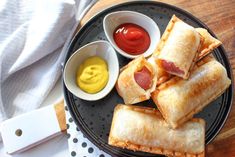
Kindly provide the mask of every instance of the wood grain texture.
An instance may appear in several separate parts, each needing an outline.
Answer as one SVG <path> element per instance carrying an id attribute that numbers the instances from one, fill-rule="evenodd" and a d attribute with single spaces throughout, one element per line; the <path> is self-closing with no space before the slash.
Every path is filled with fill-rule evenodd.
<path id="1" fill-rule="evenodd" d="M 165 0 L 160 2 L 162 2 L 174 5 L 187 11 L 191 13 L 198 18 L 203 22 L 215 33 L 218 38 L 222 42 L 227 54 L 233 70 L 233 75 L 235 78 L 235 0 Z M 219 134 L 212 143 L 207 146 L 207 157 L 235 157 L 235 107 L 232 107 L 231 112 L 225 125 Z M 129 1 L 127 0 L 100 0 L 90 10 L 81 21 L 81 26 L 83 26 L 92 16 L 101 11 L 113 5 Z M 235 100 L 232 104 L 234 105 Z"/>
<path id="2" fill-rule="evenodd" d="M 54 105 L 54 107 L 56 114 L 59 125 L 62 132 L 66 131 L 67 128 L 66 125 L 65 111 L 64 108 L 64 100 L 63 100 L 58 103 Z"/>

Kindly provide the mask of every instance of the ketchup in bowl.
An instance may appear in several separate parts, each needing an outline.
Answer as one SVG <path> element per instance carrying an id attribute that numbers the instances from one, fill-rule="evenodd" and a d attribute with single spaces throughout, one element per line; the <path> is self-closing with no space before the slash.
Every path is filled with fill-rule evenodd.
<path id="1" fill-rule="evenodd" d="M 114 32 L 113 35 L 114 40 L 119 48 L 129 54 L 134 55 L 138 55 L 143 53 L 149 48 L 150 44 L 150 38 L 148 32 L 143 28 L 142 27 L 135 24 L 129 23 L 126 23 L 119 25 Z"/>

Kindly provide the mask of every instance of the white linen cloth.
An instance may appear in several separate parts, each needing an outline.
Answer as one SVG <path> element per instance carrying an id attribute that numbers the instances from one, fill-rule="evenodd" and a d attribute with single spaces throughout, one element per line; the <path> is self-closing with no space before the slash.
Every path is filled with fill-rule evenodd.
<path id="1" fill-rule="evenodd" d="M 38 108 L 51 90 L 61 74 L 61 65 L 65 54 L 60 53 L 63 45 L 76 21 L 75 14 L 79 15 L 92 0 L 9 0 L 1 0 L 0 3 L 0 122 L 5 119 L 10 118 L 25 112 Z"/>
<path id="2" fill-rule="evenodd" d="M 64 56 L 61 52 L 61 50 L 72 29 L 84 10 L 92 0 L 1 0 L 0 3 L 0 123 L 4 120 L 29 111 L 39 108 L 44 100 L 50 92 L 61 75 L 61 63 L 63 62 Z M 28 156 L 68 156 L 68 152 L 72 157 L 74 154 L 73 150 L 77 152 L 76 156 L 102 156 L 108 157 L 109 155 L 100 150 L 87 140 L 80 131 L 77 131 L 74 122 L 69 122 L 67 118 L 67 123 L 70 123 L 70 128 L 68 131 L 72 137 L 69 140 L 69 150 L 66 150 L 67 146 L 64 135 L 60 136 L 37 147 L 22 153 L 13 155 L 21 157 Z M 0 156 L 10 156 L 5 153 L 3 149 L 2 143 L 0 143 Z M 81 143 L 86 142 L 87 147 L 82 149 Z M 87 152 L 89 148 L 94 148 L 92 153 Z M 74 143 L 73 139 L 76 137 L 78 139 L 78 143 Z M 66 117 L 71 117 L 67 111 L 66 113 Z M 60 87 L 61 92 L 62 88 Z"/>

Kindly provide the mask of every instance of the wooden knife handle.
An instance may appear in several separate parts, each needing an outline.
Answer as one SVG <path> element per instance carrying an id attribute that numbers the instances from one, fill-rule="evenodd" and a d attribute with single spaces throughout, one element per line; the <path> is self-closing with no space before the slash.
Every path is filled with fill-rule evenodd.
<path id="1" fill-rule="evenodd" d="M 67 128 L 66 127 L 66 120 L 65 115 L 64 104 L 64 100 L 63 100 L 58 103 L 54 105 L 54 106 L 56 113 L 57 118 L 60 128 L 63 133 L 64 130 L 65 132 Z"/>

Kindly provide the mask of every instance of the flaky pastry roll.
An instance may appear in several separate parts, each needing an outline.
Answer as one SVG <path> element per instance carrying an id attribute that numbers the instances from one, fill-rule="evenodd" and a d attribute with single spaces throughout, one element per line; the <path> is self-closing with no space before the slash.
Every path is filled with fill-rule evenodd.
<path id="1" fill-rule="evenodd" d="M 202 28 L 196 28 L 196 31 L 199 32 L 199 33 L 203 38 L 204 39 L 199 51 L 198 60 L 199 60 L 210 53 L 213 50 L 222 44 L 222 42 L 210 35 L 210 34 L 206 29 Z"/>
<path id="2" fill-rule="evenodd" d="M 191 26 L 187 24 L 178 18 L 174 15 L 173 16 L 167 26 L 163 35 L 162 36 L 155 53 L 158 54 L 157 61 L 158 65 L 163 69 L 169 73 L 172 74 L 176 75 L 185 79 L 187 79 L 190 71 L 197 59 L 199 52 L 201 44 L 203 41 L 203 39 L 199 33 Z"/>
<path id="3" fill-rule="evenodd" d="M 152 56 L 147 59 L 147 60 L 152 66 L 155 72 L 155 73 L 157 80 L 157 86 L 167 81 L 168 80 L 172 77 L 172 75 L 168 73 L 158 65 L 155 59 L 156 58 L 153 54 Z"/>
<path id="4" fill-rule="evenodd" d="M 149 99 L 151 95 L 151 92 L 155 90 L 156 86 L 157 79 L 155 73 L 155 72 L 151 64 L 142 56 L 140 56 L 129 63 L 129 64 L 122 68 L 116 84 L 116 88 L 118 92 L 118 93 L 124 100 L 125 104 L 133 104 L 144 101 Z"/>
<path id="5" fill-rule="evenodd" d="M 108 144 L 114 146 L 128 149 L 136 151 L 140 151 L 152 153 L 157 154 L 161 154 L 169 156 L 188 157 L 204 157 L 205 145 L 205 124 L 204 120 L 195 118 L 189 121 L 177 129 L 171 129 L 162 117 L 159 111 L 153 108 L 141 107 L 126 105 L 117 105 L 115 109 L 108 141 Z"/>
<path id="6" fill-rule="evenodd" d="M 171 126 L 171 127 L 176 128 L 191 118 L 208 104 L 214 100 L 222 94 L 231 84 L 231 80 L 227 77 L 227 73 L 225 68 L 217 61 L 213 59 L 214 60 L 206 60 L 208 58 L 204 58 L 206 61 L 201 60 L 198 64 L 199 66 L 194 68 L 188 80 L 183 79 L 178 77 L 173 77 L 168 81 L 160 85 L 152 94 L 152 98 L 155 103 L 159 109 L 165 119 Z"/>

